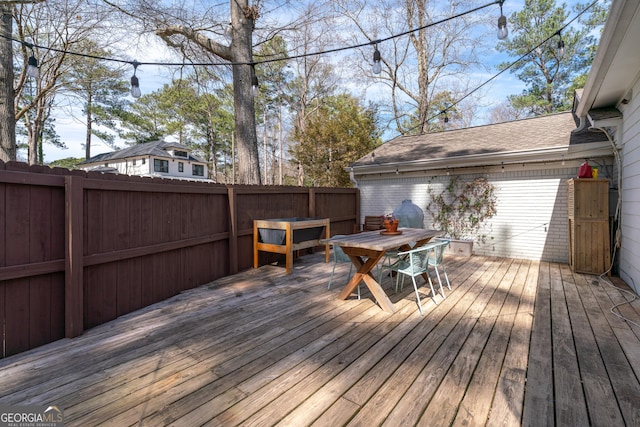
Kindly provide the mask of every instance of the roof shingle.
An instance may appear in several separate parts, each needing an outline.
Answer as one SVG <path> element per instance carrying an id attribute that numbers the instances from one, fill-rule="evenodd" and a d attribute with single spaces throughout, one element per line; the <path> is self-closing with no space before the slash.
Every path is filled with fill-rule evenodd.
<path id="1" fill-rule="evenodd" d="M 456 157 L 497 153 L 520 152 L 592 142 L 606 141 L 605 137 L 600 133 L 587 131 L 573 133 L 577 123 L 574 115 L 570 111 L 532 118 L 514 121 L 412 136 L 400 136 L 388 141 L 373 151 L 373 162 L 371 153 L 354 162 L 351 166 L 408 162 L 425 161 L 440 159 L 452 159 Z"/>

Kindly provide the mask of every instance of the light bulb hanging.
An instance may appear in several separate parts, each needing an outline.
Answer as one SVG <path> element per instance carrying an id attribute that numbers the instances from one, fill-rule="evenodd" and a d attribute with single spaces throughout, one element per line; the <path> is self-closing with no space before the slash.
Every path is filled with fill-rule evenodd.
<path id="1" fill-rule="evenodd" d="M 380 74 L 382 69 L 381 66 L 381 55 L 377 47 L 377 42 L 374 46 L 375 48 L 373 56 L 373 61 L 372 72 L 375 74 Z"/>
<path id="2" fill-rule="evenodd" d="M 139 84 L 139 80 L 136 75 L 137 68 L 139 64 L 136 60 L 132 64 L 134 68 L 134 73 L 132 77 L 131 78 L 131 96 L 135 98 L 140 98 L 141 96 L 141 92 Z"/>
<path id="3" fill-rule="evenodd" d="M 504 0 L 500 1 L 500 16 L 498 20 L 498 39 L 503 40 L 508 36 L 507 20 L 503 13 L 503 9 L 502 8 Z"/>
<path id="4" fill-rule="evenodd" d="M 37 80 L 39 73 L 38 62 L 34 55 L 33 46 L 29 43 L 25 43 L 25 46 L 31 49 L 31 54 L 28 59 L 26 73 L 27 76 Z"/>
<path id="5" fill-rule="evenodd" d="M 254 98 L 258 96 L 259 94 L 259 82 L 255 71 L 255 67 L 252 63 L 252 80 L 251 93 Z"/>
<path id="6" fill-rule="evenodd" d="M 32 79 L 37 79 L 39 75 L 38 61 L 33 54 L 28 58 L 28 65 L 27 70 L 26 72 L 27 76 L 34 78 Z"/>
<path id="7" fill-rule="evenodd" d="M 559 30 L 557 34 L 558 34 L 559 38 L 557 46 L 558 52 L 558 57 L 562 59 L 565 53 L 565 45 L 561 35 L 561 33 Z"/>

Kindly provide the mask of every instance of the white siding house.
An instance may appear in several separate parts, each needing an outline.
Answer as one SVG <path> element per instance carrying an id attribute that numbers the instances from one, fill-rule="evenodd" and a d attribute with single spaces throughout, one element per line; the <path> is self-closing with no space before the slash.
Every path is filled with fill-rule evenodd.
<path id="1" fill-rule="evenodd" d="M 579 102 L 576 108 L 576 114 L 581 118 L 583 127 L 595 127 L 603 129 L 611 138 L 619 154 L 620 182 L 620 219 L 619 248 L 616 255 L 619 260 L 619 276 L 639 293 L 640 291 L 640 50 L 637 45 L 640 40 L 640 3 L 636 0 L 614 0 L 601 39 L 594 61 Z M 616 110 L 622 113 L 616 116 L 603 115 L 598 112 Z"/>
<path id="2" fill-rule="evenodd" d="M 474 247 L 475 254 L 565 262 L 569 261 L 568 240 L 567 180 L 576 177 L 579 165 L 587 159 L 594 166 L 599 166 L 602 178 L 610 178 L 614 175 L 612 150 L 604 134 L 587 130 L 573 134 L 577 122 L 571 111 L 537 118 L 417 136 L 400 137 L 390 141 L 351 165 L 352 176 L 361 192 L 361 216 L 390 213 L 407 198 L 425 211 L 425 227 L 433 228 L 432 220 L 427 210 L 429 186 L 438 194 L 446 187 L 454 175 L 468 182 L 476 177 L 485 177 L 495 186 L 497 199 L 497 214 L 490 220 L 488 237 L 484 243 L 476 241 Z M 615 179 L 610 184 L 615 190 Z"/>
<path id="3" fill-rule="evenodd" d="M 191 149 L 181 144 L 159 140 L 137 145 L 124 149 L 108 153 L 104 153 L 93 157 L 80 164 L 79 167 L 86 170 L 118 173 L 130 175 L 160 177 L 176 179 L 208 180 L 208 168 L 206 162 L 193 155 Z"/>

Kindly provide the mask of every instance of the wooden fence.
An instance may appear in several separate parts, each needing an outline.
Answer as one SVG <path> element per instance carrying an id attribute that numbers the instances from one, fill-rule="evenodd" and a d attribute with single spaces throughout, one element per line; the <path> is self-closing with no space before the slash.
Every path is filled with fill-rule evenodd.
<path id="1" fill-rule="evenodd" d="M 357 189 L 247 186 L 235 186 L 95 173 L 0 162 L 0 319 L 2 327 L 2 358 L 63 338 L 80 335 L 84 330 L 221 277 L 252 268 L 252 236 L 254 219 L 293 217 L 331 218 L 331 235 L 350 233 L 359 219 L 359 193 Z M 262 262 L 273 261 L 275 255 L 266 253 L 260 256 Z"/>

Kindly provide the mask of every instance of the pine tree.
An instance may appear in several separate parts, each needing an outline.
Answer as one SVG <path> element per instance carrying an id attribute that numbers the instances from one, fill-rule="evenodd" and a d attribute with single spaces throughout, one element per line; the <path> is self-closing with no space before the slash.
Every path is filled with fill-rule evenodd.
<path id="1" fill-rule="evenodd" d="M 527 115 L 532 116 L 567 110 L 571 107 L 573 93 L 570 89 L 586 74 L 592 61 L 597 41 L 593 30 L 604 22 L 606 5 L 595 4 L 584 13 L 578 21 L 581 25 L 574 25 L 563 28 L 571 18 L 566 4 L 557 5 L 555 0 L 525 0 L 523 7 L 508 18 L 510 33 L 509 39 L 499 42 L 497 49 L 515 58 L 526 56 L 509 70 L 527 85 L 527 89 L 520 95 L 514 95 L 509 98 L 511 105 L 518 111 L 525 111 Z M 585 5 L 576 5 L 573 16 L 586 9 Z M 499 67 L 504 70 L 510 63 L 502 63 Z"/>

